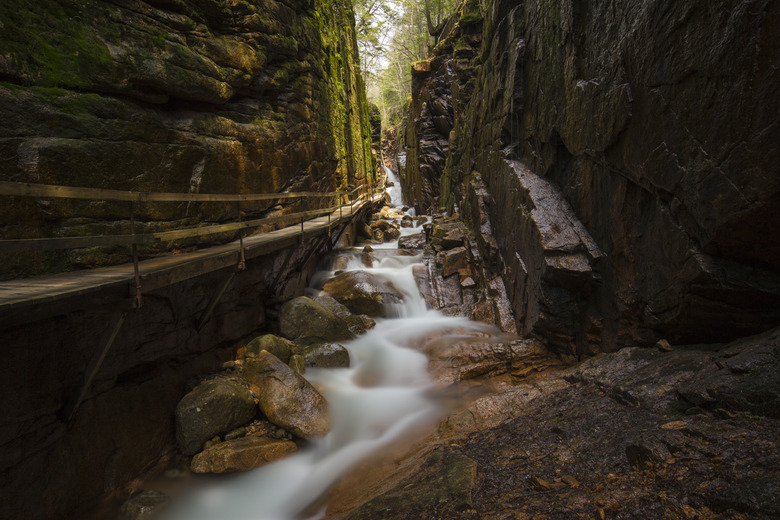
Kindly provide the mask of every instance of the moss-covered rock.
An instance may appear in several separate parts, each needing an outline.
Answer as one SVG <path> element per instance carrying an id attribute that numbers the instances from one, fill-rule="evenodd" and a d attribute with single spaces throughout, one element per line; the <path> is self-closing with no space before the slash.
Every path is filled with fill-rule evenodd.
<path id="1" fill-rule="evenodd" d="M 285 363 L 289 363 L 295 345 L 293 342 L 272 334 L 268 334 L 258 337 L 249 342 L 246 346 L 246 350 L 247 356 L 257 356 L 261 351 L 266 350 L 278 358 Z"/>

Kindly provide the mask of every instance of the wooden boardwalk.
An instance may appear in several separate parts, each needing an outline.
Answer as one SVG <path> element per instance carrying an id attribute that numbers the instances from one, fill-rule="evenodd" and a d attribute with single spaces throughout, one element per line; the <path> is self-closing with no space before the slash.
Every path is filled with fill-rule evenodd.
<path id="1" fill-rule="evenodd" d="M 134 304 L 135 278 L 134 263 L 0 282 L 0 326 L 5 327 L 70 310 L 98 305 L 125 306 L 130 309 Z M 241 260 L 239 240 L 229 243 L 182 254 L 165 256 L 139 261 L 141 291 L 145 293 L 208 273 L 238 265 Z M 243 239 L 244 256 L 246 260 L 298 245 L 303 237 L 325 234 L 330 229 L 337 233 L 367 206 L 379 201 L 381 197 L 375 196 L 370 200 L 364 200 L 352 206 L 344 206 L 342 210 L 274 231 L 251 236 Z M 76 299 L 80 303 L 74 308 Z"/>

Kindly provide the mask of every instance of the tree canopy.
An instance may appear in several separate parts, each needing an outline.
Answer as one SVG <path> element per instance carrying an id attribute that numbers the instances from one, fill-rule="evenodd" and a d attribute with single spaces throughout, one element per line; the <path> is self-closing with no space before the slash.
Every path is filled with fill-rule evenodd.
<path id="1" fill-rule="evenodd" d="M 379 106 L 384 124 L 395 124 L 400 122 L 404 106 L 410 95 L 411 79 L 410 67 L 412 63 L 426 58 L 445 22 L 457 5 L 457 0 L 354 0 L 358 45 L 361 55 L 361 65 L 367 87 L 368 98 Z"/>

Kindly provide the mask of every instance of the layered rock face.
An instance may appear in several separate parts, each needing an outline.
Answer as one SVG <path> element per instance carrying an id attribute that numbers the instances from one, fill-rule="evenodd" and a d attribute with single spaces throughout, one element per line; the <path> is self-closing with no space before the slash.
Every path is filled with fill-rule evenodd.
<path id="1" fill-rule="evenodd" d="M 0 4 L 0 180 L 156 192 L 253 193 L 287 191 L 331 191 L 361 184 L 373 173 L 367 105 L 357 63 L 352 7 L 348 2 L 321 1 L 229 0 L 110 1 L 44 0 L 37 2 L 10 0 Z M 0 208 L 1 237 L 14 238 L 129 233 L 129 203 L 13 199 Z M 196 222 L 235 219 L 239 213 L 235 205 L 169 203 L 135 207 L 136 232 L 151 232 Z M 127 250 L 76 251 L 0 259 L 6 276 L 127 261 Z M 241 206 L 243 213 L 257 216 L 274 205 L 274 201 Z"/>
<path id="2" fill-rule="evenodd" d="M 451 104 L 467 106 L 449 113 L 454 122 L 441 191 L 449 210 L 459 210 L 481 237 L 482 250 L 502 274 L 515 307 L 520 331 L 544 335 L 560 352 L 575 353 L 651 343 L 663 336 L 674 342 L 720 342 L 764 330 L 780 322 L 780 283 L 778 253 L 780 185 L 778 145 L 780 126 L 780 80 L 778 76 L 780 9 L 772 2 L 703 1 L 626 3 L 617 7 L 561 0 L 514 3 L 498 0 L 483 10 L 483 43 L 470 63 L 475 90 L 464 98 L 450 87 Z M 457 46 L 439 49 L 437 70 L 452 70 L 458 62 Z M 441 74 L 424 78 L 415 93 L 421 100 L 441 82 Z M 416 127 L 434 124 L 422 109 Z M 417 153 L 425 149 L 424 139 L 410 143 Z M 425 197 L 417 197 L 416 203 L 425 207 Z"/>

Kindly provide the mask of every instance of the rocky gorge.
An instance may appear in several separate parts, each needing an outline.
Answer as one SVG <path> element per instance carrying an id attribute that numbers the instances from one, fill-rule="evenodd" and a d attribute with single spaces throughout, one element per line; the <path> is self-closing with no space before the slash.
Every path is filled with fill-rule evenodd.
<path id="1" fill-rule="evenodd" d="M 466 1 L 445 24 L 429 59 L 412 64 L 413 92 L 406 125 L 391 144 L 406 205 L 395 198 L 333 244 L 330 235 L 301 237 L 292 247 L 259 256 L 238 272 L 218 271 L 150 292 L 130 318 L 73 419 L 63 413 L 115 312 L 106 304 L 75 307 L 44 319 L 28 318 L 1 328 L 0 517 L 25 518 L 289 520 L 293 518 L 535 520 L 581 518 L 763 519 L 779 517 L 780 281 L 775 255 L 778 215 L 778 7 L 771 0 L 602 4 L 564 0 Z M 337 1 L 71 0 L 0 4 L 0 128 L 0 180 L 197 193 L 328 191 L 372 183 L 376 141 L 356 61 L 351 6 Z M 0 210 L 3 237 L 67 235 L 127 230 L 126 206 L 13 199 Z M 119 249 L 3 258 L 3 278 L 123 262 L 129 252 Z M 147 230 L 233 220 L 233 208 L 183 205 L 137 208 L 138 225 Z M 236 208 L 242 216 L 273 215 L 300 209 L 281 200 Z M 210 321 L 198 323 L 219 286 L 227 288 Z M 208 244 L 173 243 L 173 252 Z"/>

